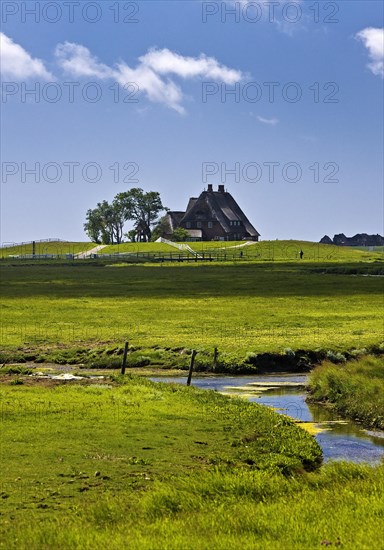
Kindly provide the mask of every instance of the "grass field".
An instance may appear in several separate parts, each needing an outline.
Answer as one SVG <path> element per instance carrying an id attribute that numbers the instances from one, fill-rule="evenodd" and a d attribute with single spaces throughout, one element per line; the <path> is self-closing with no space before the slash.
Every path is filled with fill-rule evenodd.
<path id="1" fill-rule="evenodd" d="M 80 550 L 113 549 L 185 550 L 210 549 L 310 550 L 329 545 L 349 549 L 381 550 L 384 533 L 384 465 L 328 464 L 320 468 L 321 453 L 314 438 L 291 421 L 263 407 L 193 388 L 154 383 L 130 376 L 74 383 L 61 383 L 24 376 L 30 367 L 0 367 L 1 469 L 0 549 Z M 277 352 L 279 361 L 286 357 L 302 359 L 302 350 L 323 351 L 336 361 L 343 361 L 347 350 L 360 354 L 371 347 L 379 350 L 383 337 L 383 277 L 373 276 L 383 269 L 377 255 L 346 249 L 324 262 L 303 243 L 295 243 L 289 262 L 285 249 L 274 250 L 273 262 L 259 255 L 241 262 L 138 264 L 109 259 L 76 261 L 35 261 L 5 260 L 0 262 L 2 303 L 1 362 L 47 363 L 120 367 L 123 342 L 129 340 L 128 366 L 140 370 L 188 366 L 191 348 L 198 349 L 197 368 L 212 360 L 213 346 L 219 348 L 219 360 L 227 365 L 252 364 L 256 353 Z M 377 389 L 372 375 L 379 371 L 379 358 L 372 358 L 349 378 L 345 367 L 324 366 L 326 387 L 319 399 L 330 398 L 333 388 L 352 388 L 369 409 Z M 304 250 L 304 261 L 295 260 L 298 245 Z"/>
<path id="2" fill-rule="evenodd" d="M 60 241 L 38 242 L 35 243 L 35 255 L 58 255 L 75 254 L 92 249 L 95 245 L 94 243 L 86 242 L 70 242 Z M 33 246 L 31 242 L 26 244 L 6 246 L 0 248 L 0 258 L 5 259 L 9 259 L 10 256 L 19 256 L 32 255 L 33 251 Z"/>
<path id="3" fill-rule="evenodd" d="M 107 348 L 123 344 L 126 339 L 136 348 L 171 350 L 180 356 L 184 349 L 212 350 L 217 345 L 222 358 L 229 353 L 228 361 L 243 361 L 250 352 L 282 352 L 286 349 L 321 349 L 339 351 L 376 345 L 383 341 L 383 278 L 354 276 L 339 273 L 325 273 L 326 264 L 271 263 L 142 265 L 75 263 L 62 264 L 18 263 L 1 263 L 2 323 L 1 341 L 3 350 L 17 352 L 52 346 L 89 350 L 96 346 Z"/>
<path id="4" fill-rule="evenodd" d="M 117 254 L 134 254 L 138 253 L 143 254 L 174 253 L 178 252 L 177 248 L 174 247 L 165 243 L 160 243 L 150 242 L 148 243 L 125 243 L 118 245 L 109 245 L 102 249 L 99 253 L 100 255 Z"/>
<path id="5" fill-rule="evenodd" d="M 320 262 L 342 262 L 373 261 L 383 259 L 383 247 L 376 247 L 373 252 L 367 247 L 361 249 L 328 245 L 304 241 L 287 241 L 263 241 L 244 246 L 244 241 L 232 241 L 228 242 L 222 241 L 180 243 L 186 244 L 194 251 L 201 254 L 211 254 L 225 256 L 229 259 L 248 259 L 258 261 L 298 261 L 300 250 L 304 252 L 303 261 Z M 147 255 L 178 254 L 178 249 L 165 243 L 125 243 L 118 245 L 107 245 L 97 253 L 102 256 L 109 255 Z M 97 244 L 88 242 L 70 242 L 58 241 L 56 242 L 36 242 L 35 253 L 39 255 L 51 254 L 56 255 L 77 254 L 94 248 Z M 32 243 L 0 248 L 0 258 L 6 259 L 12 256 L 32 255 Z M 184 253 L 193 257 L 193 253 L 184 252 Z"/>
<path id="6" fill-rule="evenodd" d="M 142 379 L 126 377 L 124 381 L 92 384 L 36 385 L 25 379 L 24 384 L 2 384 L 0 388 L 2 443 L 0 450 L 2 467 L 0 547 L 6 549 L 94 549 L 98 548 L 169 549 L 310 549 L 332 544 L 349 549 L 381 549 L 384 521 L 384 468 L 331 463 L 317 471 L 321 456 L 314 438 L 287 419 L 266 408 L 217 394 L 176 385 L 155 384 Z"/>
<path id="7" fill-rule="evenodd" d="M 349 248 L 302 241 L 263 241 L 245 245 L 244 241 L 232 241 L 228 242 L 213 241 L 209 242 L 192 242 L 186 243 L 193 251 L 200 253 L 225 256 L 229 259 L 234 258 L 240 258 L 258 261 L 298 261 L 300 250 L 304 252 L 303 261 L 319 262 L 374 261 L 384 257 L 380 251 L 357 250 Z M 120 245 L 108 245 L 100 251 L 100 255 L 115 254 L 162 254 L 167 253 L 178 254 L 177 248 L 163 243 L 124 243 Z"/>
<path id="8" fill-rule="evenodd" d="M 357 249 L 365 251 L 371 251 L 384 253 L 384 246 L 366 246 L 364 247 L 354 247 L 354 249 Z"/>

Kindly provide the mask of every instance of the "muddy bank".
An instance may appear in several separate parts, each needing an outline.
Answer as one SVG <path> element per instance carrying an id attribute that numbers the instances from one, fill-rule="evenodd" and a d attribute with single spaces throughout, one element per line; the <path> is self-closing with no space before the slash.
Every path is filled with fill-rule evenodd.
<path id="1" fill-rule="evenodd" d="M 334 364 L 343 363 L 367 353 L 374 355 L 383 354 L 384 349 L 379 345 L 367 349 L 352 349 L 341 352 L 324 349 L 312 350 L 300 349 L 294 350 L 287 348 L 281 352 L 271 352 L 259 353 L 250 351 L 241 357 L 236 351 L 230 352 L 221 352 L 220 348 L 215 359 L 213 349 L 198 349 L 193 371 L 202 373 L 241 374 L 260 374 L 276 372 L 307 373 L 326 359 Z M 26 365 L 33 364 L 42 367 L 53 365 L 58 368 L 95 369 L 117 370 L 121 368 L 124 351 L 123 347 L 100 342 L 97 346 L 70 348 L 59 346 L 41 349 L 37 348 L 28 348 L 0 353 L 0 362 L 3 366 L 0 370 L 0 374 L 9 369 L 11 364 Z M 192 350 L 185 348 L 177 348 L 161 347 L 145 348 L 129 346 L 126 367 L 135 371 L 142 370 L 175 370 L 186 371 L 189 367 Z"/>

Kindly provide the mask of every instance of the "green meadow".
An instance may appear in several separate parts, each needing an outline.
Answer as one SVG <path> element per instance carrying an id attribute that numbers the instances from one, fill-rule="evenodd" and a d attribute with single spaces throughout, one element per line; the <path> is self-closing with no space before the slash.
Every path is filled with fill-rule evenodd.
<path id="1" fill-rule="evenodd" d="M 0 386 L 2 443 L 1 448 L 1 506 L 0 547 L 6 549 L 94 549 L 98 548 L 169 549 L 288 549 L 310 549 L 328 545 L 350 548 L 382 549 L 384 517 L 384 468 L 340 463 L 321 466 L 321 452 L 313 437 L 289 420 L 264 407 L 215 393 L 177 385 L 151 383 L 144 379 L 127 376 L 91 384 L 76 383 L 39 385 L 26 378 Z"/>
<path id="2" fill-rule="evenodd" d="M 256 261 L 298 261 L 301 249 L 304 254 L 302 260 L 311 262 L 334 261 L 338 262 L 347 261 L 372 261 L 383 259 L 382 251 L 358 250 L 354 248 L 320 244 L 306 241 L 289 240 L 281 241 L 263 241 L 246 244 L 242 241 L 217 241 L 199 242 L 177 243 L 179 245 L 185 244 L 198 254 L 208 254 L 224 256 L 230 259 L 248 259 Z M 178 249 L 165 243 L 124 243 L 119 245 L 107 246 L 101 250 L 99 254 L 138 254 L 171 252 L 177 255 Z"/>
<path id="3" fill-rule="evenodd" d="M 89 250 L 97 246 L 93 243 L 87 242 L 46 241 L 42 242 L 37 241 L 35 244 L 35 255 L 56 255 L 75 254 Z M 33 247 L 32 242 L 24 244 L 19 244 L 4 246 L 0 250 L 0 259 L 6 259 L 15 256 L 32 255 L 33 251 Z"/>
<path id="4" fill-rule="evenodd" d="M 98 366 L 117 366 L 124 342 L 129 340 L 132 366 L 146 364 L 187 368 L 190 349 L 197 349 L 201 368 L 209 361 L 214 347 L 218 347 L 220 360 L 226 365 L 252 362 L 252 354 L 269 353 L 282 353 L 286 350 L 318 350 L 338 352 L 377 346 L 383 341 L 382 318 L 383 286 L 381 277 L 372 276 L 383 272 L 383 263 L 371 253 L 337 248 L 332 260 L 283 261 L 287 249 L 280 249 L 278 261 L 250 260 L 218 262 L 126 263 L 112 259 L 64 261 L 5 260 L 0 263 L 2 304 L 2 360 L 31 360 L 76 363 L 89 363 L 90 353 Z M 328 246 L 308 242 L 308 251 L 303 243 L 291 242 L 291 250 L 303 248 L 305 257 L 320 249 L 321 255 L 328 254 Z M 255 243 L 270 248 L 274 243 Z"/>
<path id="5" fill-rule="evenodd" d="M 360 248 L 342 247 L 305 241 L 289 240 L 264 241 L 248 244 L 243 241 L 220 241 L 175 243 L 179 245 L 186 245 L 198 254 L 210 254 L 231 259 L 248 259 L 256 261 L 295 261 L 299 259 L 300 250 L 304 252 L 303 261 L 328 262 L 373 261 L 383 259 L 383 247 L 365 247 Z M 151 255 L 158 256 L 170 254 L 177 255 L 179 251 L 177 247 L 164 243 L 148 242 L 150 243 L 124 243 L 117 245 L 108 245 L 98 251 L 98 255 L 102 256 L 111 255 Z M 98 245 L 94 243 L 86 242 L 68 242 L 62 241 L 40 242 L 35 243 L 35 255 L 42 255 L 48 254 L 57 255 L 76 254 L 87 251 Z M 27 244 L 3 246 L 0 250 L 0 258 L 7 259 L 13 256 L 31 255 L 33 251 L 32 242 Z M 186 250 L 184 254 L 193 258 L 194 254 Z"/>
<path id="6" fill-rule="evenodd" d="M 197 350 L 196 370 L 212 370 L 212 350 L 217 347 L 220 370 L 258 372 L 260 356 L 272 354 L 277 362 L 326 357 L 333 362 L 313 370 L 311 382 L 314 399 L 336 404 L 341 411 L 376 427 L 380 410 L 372 406 L 382 390 L 380 357 L 365 358 L 366 351 L 382 352 L 383 264 L 381 254 L 293 241 L 284 243 L 258 243 L 243 250 L 223 242 L 225 258 L 215 261 L 159 262 L 134 258 L 134 254 L 156 254 L 155 244 L 121 245 L 132 258 L 108 256 L 123 250 L 110 250 L 93 260 L 26 260 L 6 257 L 0 262 L 1 288 L 0 414 L 1 424 L 0 548 L 57 550 L 119 548 L 164 550 L 227 549 L 305 550 L 329 546 L 350 549 L 381 549 L 384 536 L 384 467 L 331 462 L 322 466 L 321 450 L 313 437 L 289 419 L 261 406 L 212 392 L 168 384 L 156 384 L 129 372 L 149 373 L 188 368 L 192 348 Z M 67 382 L 31 377 L 27 373 L 55 369 L 120 368 L 124 341 L 129 342 L 127 375 Z M 198 253 L 217 254 L 218 243 L 190 243 Z M 341 400 L 352 388 L 361 404 L 358 412 Z M 352 357 L 359 357 L 359 362 L 347 362 Z M 296 255 L 303 249 L 303 261 Z"/>

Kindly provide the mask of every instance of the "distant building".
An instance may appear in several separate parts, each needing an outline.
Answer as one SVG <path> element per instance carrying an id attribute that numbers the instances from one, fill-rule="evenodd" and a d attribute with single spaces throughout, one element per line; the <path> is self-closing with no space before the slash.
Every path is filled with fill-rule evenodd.
<path id="1" fill-rule="evenodd" d="M 320 240 L 320 243 L 325 244 L 332 244 L 340 246 L 384 246 L 384 237 L 379 235 L 357 234 L 352 237 L 346 237 L 343 233 L 334 235 L 333 241 L 327 234 Z"/>
<path id="2" fill-rule="evenodd" d="M 171 211 L 167 213 L 167 220 L 170 230 L 171 235 L 176 228 L 182 227 L 187 230 L 189 234 L 189 240 L 196 241 L 227 240 L 244 240 L 257 241 L 260 235 L 245 215 L 230 193 L 226 192 L 223 185 L 218 185 L 218 191 L 214 191 L 212 185 L 208 185 L 207 191 L 203 191 L 198 198 L 190 198 L 185 212 L 179 211 Z"/>

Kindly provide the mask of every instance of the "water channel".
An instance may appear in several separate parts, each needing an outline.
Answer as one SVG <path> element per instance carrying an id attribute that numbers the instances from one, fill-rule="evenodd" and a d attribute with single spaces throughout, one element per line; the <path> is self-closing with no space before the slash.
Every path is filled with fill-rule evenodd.
<path id="1" fill-rule="evenodd" d="M 245 397 L 251 401 L 274 408 L 278 413 L 285 414 L 300 422 L 313 423 L 313 428 L 317 432 L 315 436 L 322 449 L 325 462 L 332 460 L 346 460 L 356 462 L 378 463 L 384 456 L 384 432 L 373 432 L 366 430 L 356 423 L 342 418 L 338 413 L 318 404 L 312 404 L 305 401 L 307 395 L 304 388 L 307 381 L 307 375 L 283 374 L 271 374 L 254 376 L 195 376 L 192 380 L 193 385 L 200 388 L 217 391 L 224 394 L 236 395 Z M 186 383 L 186 377 L 162 377 L 151 379 L 158 382 Z"/>

